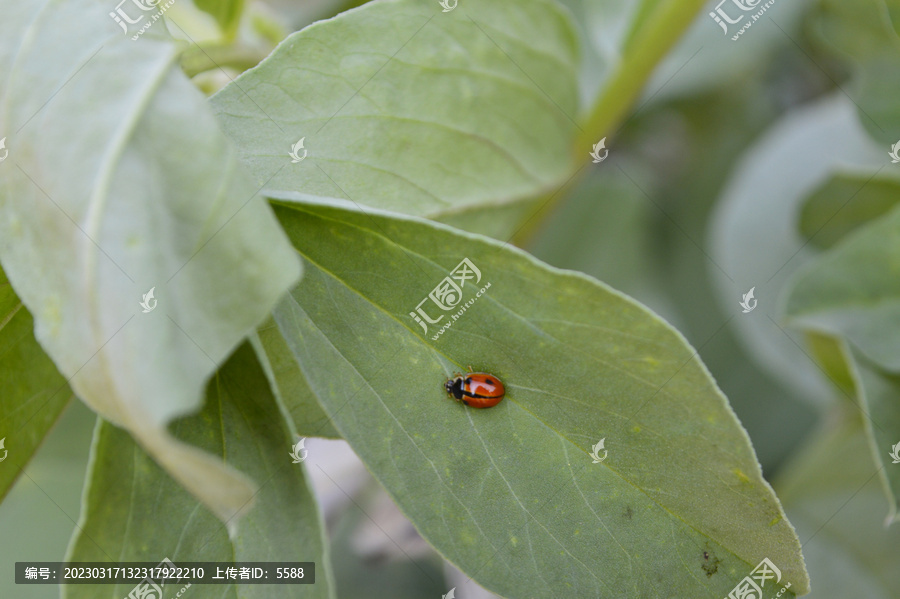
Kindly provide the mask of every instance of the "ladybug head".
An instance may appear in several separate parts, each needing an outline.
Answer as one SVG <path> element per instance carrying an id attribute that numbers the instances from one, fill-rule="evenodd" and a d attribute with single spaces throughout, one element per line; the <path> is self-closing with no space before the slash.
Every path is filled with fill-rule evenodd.
<path id="1" fill-rule="evenodd" d="M 453 398 L 458 401 L 462 399 L 463 393 L 463 380 L 461 376 L 455 376 L 455 377 L 447 380 L 444 385 L 445 391 Z"/>

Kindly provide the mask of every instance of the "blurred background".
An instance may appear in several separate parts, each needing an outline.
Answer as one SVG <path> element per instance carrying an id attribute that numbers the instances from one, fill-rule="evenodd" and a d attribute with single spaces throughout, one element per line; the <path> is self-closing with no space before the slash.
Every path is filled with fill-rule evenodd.
<path id="1" fill-rule="evenodd" d="M 867 109 L 873 78 L 885 77 L 878 101 L 887 106 L 898 103 L 891 86 L 900 87 L 900 62 L 873 71 L 866 61 L 883 49 L 865 23 L 857 23 L 833 0 L 779 0 L 738 41 L 729 40 L 707 14 L 717 3 L 711 2 L 655 74 L 630 117 L 607 141 L 609 158 L 565 191 L 565 199 L 541 214 L 520 244 L 538 258 L 557 267 L 582 271 L 641 301 L 674 325 L 697 350 L 749 434 L 767 479 L 773 483 L 804 546 L 815 599 L 856 596 L 900 598 L 900 532 L 882 525 L 888 509 L 861 427 L 861 415 L 813 357 L 808 338 L 784 324 L 784 291 L 794 273 L 823 251 L 799 231 L 799 213 L 806 200 L 838 173 L 877 174 L 892 184 L 887 151 L 900 135 L 900 124 Z M 400 599 L 440 596 L 467 579 L 435 553 L 417 534 L 343 441 L 310 440 L 307 466 L 327 521 L 339 598 Z M 94 416 L 81 403 L 73 401 L 0 508 L 0 562 L 61 560 L 77 520 Z M 587 105 L 603 85 L 637 2 L 626 1 L 566 0 L 582 32 L 583 71 L 582 95 Z M 286 34 L 356 5 L 347 2 L 275 0 L 251 3 L 240 34 L 250 67 Z M 198 41 L 218 36 L 214 21 L 185 2 L 176 3 L 168 13 Z M 59 590 L 49 586 L 16 587 L 4 577 L 0 597 L 55 598 Z M 214 69 L 196 75 L 197 85 L 209 94 L 230 79 Z M 739 302 L 752 286 L 759 307 L 744 315 Z M 185 70 L 203 70 L 186 56 Z"/>

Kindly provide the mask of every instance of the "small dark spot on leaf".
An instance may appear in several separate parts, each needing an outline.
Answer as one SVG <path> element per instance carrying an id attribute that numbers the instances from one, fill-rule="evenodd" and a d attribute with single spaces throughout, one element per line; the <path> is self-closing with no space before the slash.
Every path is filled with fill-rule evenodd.
<path id="1" fill-rule="evenodd" d="M 704 551 L 703 554 L 704 563 L 701 564 L 701 567 L 709 578 L 716 573 L 718 569 L 718 565 L 720 561 L 714 554 L 712 556 L 708 551 Z"/>
<path id="2" fill-rule="evenodd" d="M 633 516 L 633 511 L 632 509 L 629 505 L 626 509 L 625 513 L 623 515 L 626 519 L 631 520 Z"/>

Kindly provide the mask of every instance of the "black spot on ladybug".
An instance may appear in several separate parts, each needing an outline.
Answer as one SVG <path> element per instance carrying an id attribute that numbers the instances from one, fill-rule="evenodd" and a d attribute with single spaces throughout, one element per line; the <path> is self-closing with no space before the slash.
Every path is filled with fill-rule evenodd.
<path id="1" fill-rule="evenodd" d="M 466 378 L 465 380 L 465 384 L 468 385 L 470 385 L 472 381 L 472 379 L 470 378 Z"/>
<path id="2" fill-rule="evenodd" d="M 470 403 L 466 400 L 464 399 L 461 401 L 465 404 L 464 405 L 468 406 L 469 404 Z"/>
<path id="3" fill-rule="evenodd" d="M 490 385 L 496 385 L 496 383 L 492 380 L 487 378 L 485 382 Z"/>

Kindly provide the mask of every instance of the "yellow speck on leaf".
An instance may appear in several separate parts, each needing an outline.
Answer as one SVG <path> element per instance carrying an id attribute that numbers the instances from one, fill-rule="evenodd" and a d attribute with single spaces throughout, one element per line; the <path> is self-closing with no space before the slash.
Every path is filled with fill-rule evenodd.
<path id="1" fill-rule="evenodd" d="M 750 483 L 750 481 L 749 477 L 738 468 L 733 468 L 732 471 L 740 480 L 741 482 L 746 483 Z"/>

